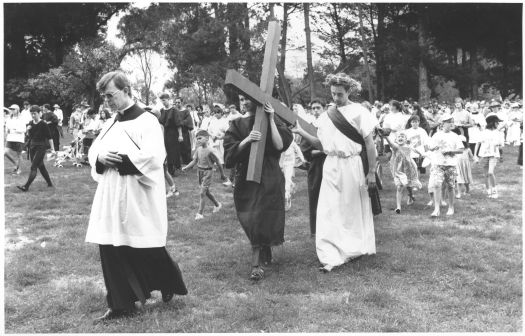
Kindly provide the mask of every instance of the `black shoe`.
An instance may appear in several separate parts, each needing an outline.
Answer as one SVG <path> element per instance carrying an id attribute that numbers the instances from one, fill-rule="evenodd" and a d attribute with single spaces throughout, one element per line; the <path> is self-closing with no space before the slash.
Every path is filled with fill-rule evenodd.
<path id="1" fill-rule="evenodd" d="M 167 303 L 167 302 L 171 301 L 174 295 L 174 293 L 172 292 L 165 292 L 161 291 L 162 295 L 162 298 L 163 302 Z"/>
<path id="2" fill-rule="evenodd" d="M 17 188 L 24 192 L 27 192 L 28 190 L 29 189 L 25 186 L 17 186 Z"/>
<path id="3" fill-rule="evenodd" d="M 119 318 L 132 316 L 135 312 L 132 310 L 114 310 L 110 308 L 105 313 L 105 314 L 100 317 L 96 318 L 93 323 L 105 322 L 110 320 Z"/>

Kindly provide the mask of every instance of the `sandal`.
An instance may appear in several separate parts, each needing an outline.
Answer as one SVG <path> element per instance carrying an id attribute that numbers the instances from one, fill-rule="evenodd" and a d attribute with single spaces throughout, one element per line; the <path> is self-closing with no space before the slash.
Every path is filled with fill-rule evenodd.
<path id="1" fill-rule="evenodd" d="M 249 279 L 254 281 L 258 281 L 262 279 L 264 275 L 264 271 L 261 267 L 257 265 L 258 266 L 253 266 L 252 269 Z"/>

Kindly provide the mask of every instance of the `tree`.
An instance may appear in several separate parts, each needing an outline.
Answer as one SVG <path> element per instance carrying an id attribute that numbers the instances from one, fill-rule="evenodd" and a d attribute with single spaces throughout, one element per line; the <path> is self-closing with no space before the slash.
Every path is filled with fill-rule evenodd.
<path id="1" fill-rule="evenodd" d="M 12 80 L 5 86 L 9 88 L 5 92 L 8 101 L 16 101 L 29 98 L 32 103 L 38 104 L 51 103 L 55 102 L 60 104 L 68 116 L 73 105 L 85 99 L 91 106 L 97 109 L 102 101 L 96 89 L 96 83 L 104 73 L 117 69 L 119 65 L 117 56 L 119 52 L 115 47 L 100 40 L 96 39 L 82 42 L 69 49 L 61 66 L 49 70 L 27 80 Z"/>
<path id="2" fill-rule="evenodd" d="M 315 97 L 315 89 L 313 69 L 312 62 L 312 52 L 310 36 L 309 9 L 309 3 L 303 3 L 304 18 L 305 26 L 306 43 L 306 47 L 307 53 L 306 51 L 307 61 L 307 71 L 309 80 L 310 96 L 310 100 L 313 100 Z"/>
<path id="3" fill-rule="evenodd" d="M 106 24 L 113 14 L 128 7 L 128 3 L 6 3 L 4 7 L 4 63 L 9 66 L 4 66 L 4 74 L 6 82 L 15 77 L 27 78 L 61 65 L 68 49 L 76 43 L 87 39 L 91 39 L 105 34 Z"/>

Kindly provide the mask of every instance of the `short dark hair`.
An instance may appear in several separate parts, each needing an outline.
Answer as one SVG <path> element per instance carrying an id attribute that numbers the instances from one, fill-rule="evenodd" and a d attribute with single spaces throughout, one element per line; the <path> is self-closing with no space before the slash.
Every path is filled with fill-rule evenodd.
<path id="1" fill-rule="evenodd" d="M 403 112 L 403 108 L 402 104 L 398 101 L 396 100 L 392 100 L 391 99 L 390 104 L 395 107 L 398 111 Z"/>
<path id="2" fill-rule="evenodd" d="M 162 100 L 163 99 L 170 99 L 170 95 L 167 93 L 163 93 L 158 97 Z"/>
<path id="3" fill-rule="evenodd" d="M 409 121 L 407 122 L 411 123 L 412 121 L 416 121 L 420 122 L 420 117 L 417 115 L 412 115 L 409 119 Z"/>
<path id="4" fill-rule="evenodd" d="M 125 74 L 121 71 L 114 71 L 107 73 L 97 82 L 96 86 L 97 90 L 101 92 L 104 91 L 108 84 L 112 81 L 119 90 L 123 90 L 124 88 L 128 88 L 128 97 L 132 97 L 131 89 L 131 85 L 129 80 Z"/>
<path id="5" fill-rule="evenodd" d="M 35 112 L 39 113 L 41 112 L 41 108 L 37 105 L 33 105 L 30 107 L 30 111 L 31 113 Z"/>
<path id="6" fill-rule="evenodd" d="M 48 110 L 52 109 L 51 108 L 50 104 L 44 104 L 43 107 Z"/>
<path id="7" fill-rule="evenodd" d="M 320 106 L 324 107 L 324 104 L 320 99 L 317 98 L 313 99 L 310 103 L 310 107 L 314 104 L 316 103 L 322 105 Z"/>
<path id="8" fill-rule="evenodd" d="M 27 100 L 23 102 L 23 105 L 30 105 L 29 100 L 28 102 Z"/>

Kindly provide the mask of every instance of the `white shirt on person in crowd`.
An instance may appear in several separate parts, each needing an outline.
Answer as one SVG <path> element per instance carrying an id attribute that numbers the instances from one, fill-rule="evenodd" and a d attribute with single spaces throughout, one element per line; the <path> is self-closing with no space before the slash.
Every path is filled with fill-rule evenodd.
<path id="1" fill-rule="evenodd" d="M 443 155 L 443 151 L 454 151 L 459 150 L 464 148 L 464 147 L 459 135 L 451 131 L 447 132 L 441 131 L 437 132 L 432 136 L 429 147 L 438 147 L 434 151 L 435 155 L 432 163 L 437 165 L 448 166 L 456 166 L 457 162 L 456 155 Z"/>

